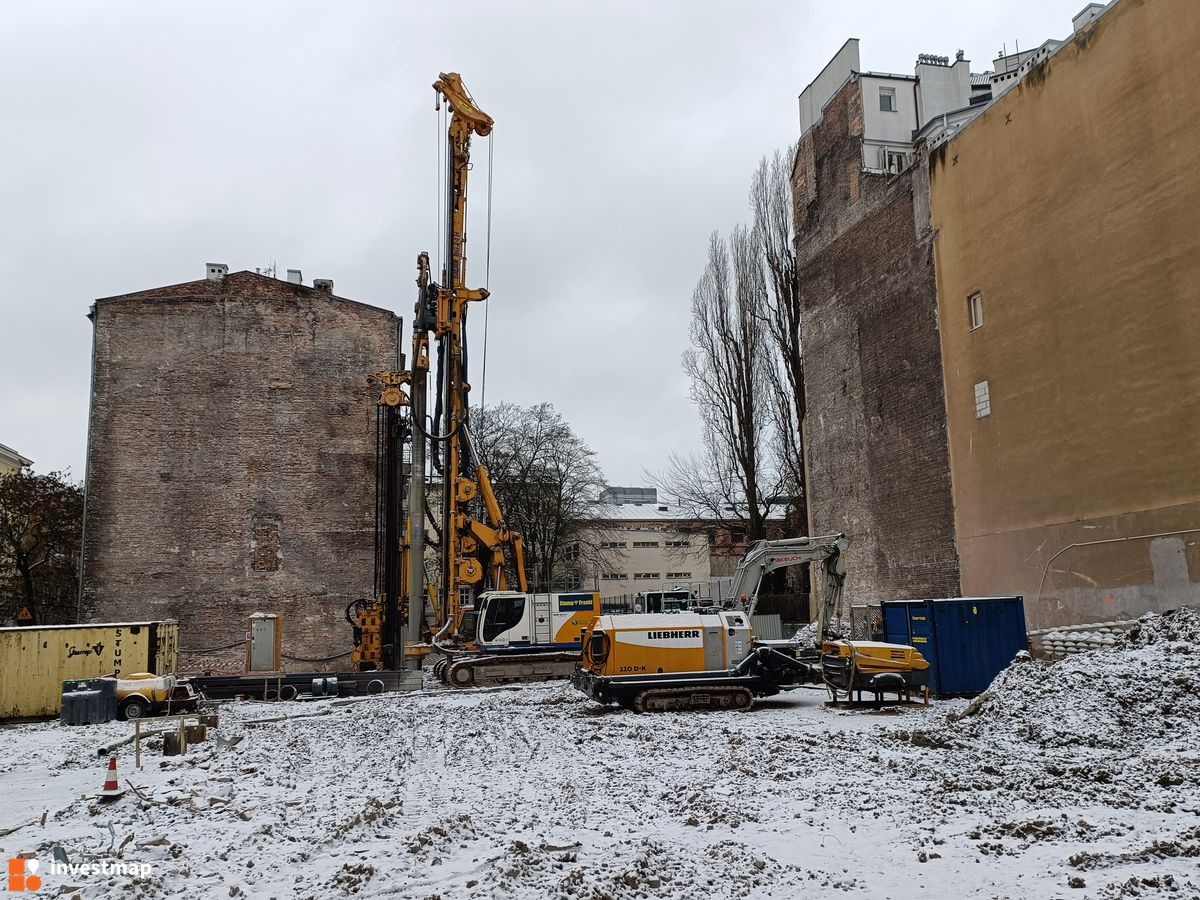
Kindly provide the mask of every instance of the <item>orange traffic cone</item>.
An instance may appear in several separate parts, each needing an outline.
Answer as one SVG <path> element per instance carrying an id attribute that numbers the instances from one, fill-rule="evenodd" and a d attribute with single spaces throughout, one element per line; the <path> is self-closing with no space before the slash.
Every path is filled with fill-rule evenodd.
<path id="1" fill-rule="evenodd" d="M 115 754 L 111 754 L 108 763 L 106 780 L 102 789 L 97 796 L 101 799 L 114 799 L 123 795 L 124 790 L 119 787 L 117 775 L 117 759 Z"/>

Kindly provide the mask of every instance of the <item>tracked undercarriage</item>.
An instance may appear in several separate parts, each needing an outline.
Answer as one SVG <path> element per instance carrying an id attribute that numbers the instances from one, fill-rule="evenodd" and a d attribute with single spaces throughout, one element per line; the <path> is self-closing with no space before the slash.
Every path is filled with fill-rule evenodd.
<path id="1" fill-rule="evenodd" d="M 732 686 L 703 686 L 649 689 L 635 694 L 625 705 L 640 713 L 678 710 L 719 709 L 749 710 L 753 704 L 753 695 L 749 688 Z"/>
<path id="2" fill-rule="evenodd" d="M 571 677 L 579 660 L 578 652 L 560 652 L 520 654 L 486 654 L 439 658 L 433 665 L 433 673 L 444 684 L 454 687 L 479 687 L 519 683 L 535 683 Z"/>

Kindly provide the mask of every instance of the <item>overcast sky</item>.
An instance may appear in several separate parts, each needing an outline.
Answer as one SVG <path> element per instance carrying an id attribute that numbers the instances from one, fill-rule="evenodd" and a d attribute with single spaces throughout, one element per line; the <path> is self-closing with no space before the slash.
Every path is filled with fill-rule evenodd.
<path id="1" fill-rule="evenodd" d="M 64 468 L 83 478 L 91 346 L 87 308 L 95 298 L 201 278 L 206 261 L 225 262 L 234 270 L 276 265 L 335 280 L 337 294 L 411 315 L 415 254 L 437 246 L 437 121 L 431 85 L 439 71 L 457 71 L 496 124 L 486 400 L 553 403 L 594 450 L 611 484 L 644 484 L 644 470 L 659 471 L 671 450 L 694 446 L 699 430 L 681 368 L 691 291 L 701 272 L 708 233 L 745 219 L 748 181 L 759 157 L 798 139 L 796 97 L 849 36 L 861 38 L 863 68 L 911 74 L 917 53 L 966 54 L 974 71 L 985 71 L 1001 45 L 1029 47 L 1066 34 L 1083 0 L 1018 0 L 989 4 L 954 2 L 516 2 L 58 2 L 4 0 L 0 16 L 0 441 L 34 460 L 36 472 Z M 487 143 L 475 140 L 468 283 L 481 287 L 484 276 Z M 476 348 L 471 381 L 482 388 Z"/>

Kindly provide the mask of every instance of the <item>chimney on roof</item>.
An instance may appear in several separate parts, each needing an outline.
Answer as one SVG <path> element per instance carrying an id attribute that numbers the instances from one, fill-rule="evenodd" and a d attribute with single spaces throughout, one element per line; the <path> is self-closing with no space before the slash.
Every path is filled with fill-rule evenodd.
<path id="1" fill-rule="evenodd" d="M 206 263 L 206 279 L 212 281 L 220 281 L 228 274 L 228 265 L 221 263 L 210 263 Z"/>
<path id="2" fill-rule="evenodd" d="M 301 270 L 297 269 L 287 269 L 287 281 L 290 283 L 300 285 L 303 283 L 302 274 Z"/>
<path id="3" fill-rule="evenodd" d="M 1072 19 L 1073 33 L 1077 33 L 1084 28 L 1093 22 L 1106 10 L 1106 3 L 1093 2 L 1088 4 Z"/>
<path id="4" fill-rule="evenodd" d="M 321 279 L 313 278 L 313 287 L 318 290 L 331 295 L 333 294 L 334 283 L 332 279 Z"/>

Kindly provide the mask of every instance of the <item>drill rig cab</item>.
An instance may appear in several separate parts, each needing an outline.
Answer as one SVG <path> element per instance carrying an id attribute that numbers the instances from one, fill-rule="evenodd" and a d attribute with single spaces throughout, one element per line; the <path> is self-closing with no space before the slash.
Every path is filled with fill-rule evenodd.
<path id="1" fill-rule="evenodd" d="M 594 592 L 531 593 L 515 591 L 488 591 L 479 595 L 476 607 L 464 608 L 458 646 L 439 643 L 436 650 L 444 655 L 434 663 L 433 672 L 445 684 L 460 687 L 569 678 L 578 660 L 584 634 L 599 612 L 599 596 Z"/>

